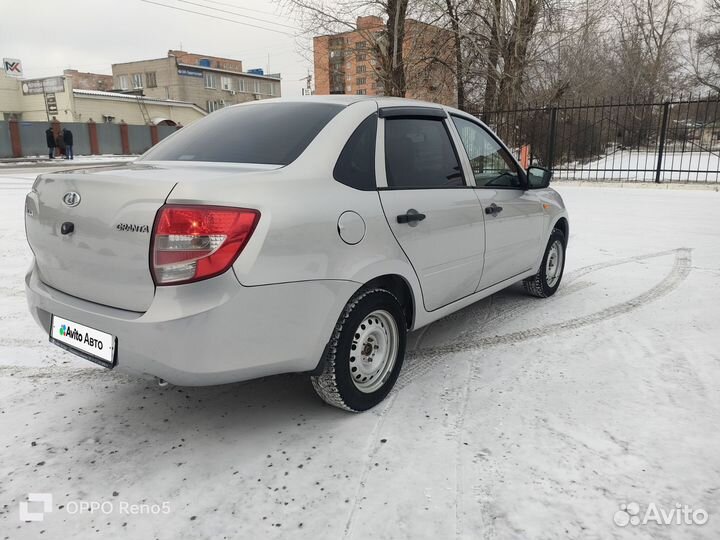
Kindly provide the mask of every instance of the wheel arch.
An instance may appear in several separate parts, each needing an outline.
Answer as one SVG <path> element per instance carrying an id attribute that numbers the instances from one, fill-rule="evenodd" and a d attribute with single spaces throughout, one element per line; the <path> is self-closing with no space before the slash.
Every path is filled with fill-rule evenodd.
<path id="1" fill-rule="evenodd" d="M 414 323 L 416 312 L 416 303 L 412 288 L 406 279 L 402 276 L 398 274 L 386 274 L 374 278 L 365 283 L 361 288 L 383 288 L 393 293 L 398 299 L 403 309 L 405 315 L 407 328 L 411 329 Z"/>
<path id="2" fill-rule="evenodd" d="M 561 216 L 553 225 L 550 230 L 550 233 L 552 233 L 552 230 L 556 228 L 561 230 L 565 237 L 565 244 L 567 245 L 569 238 L 569 224 L 567 219 L 565 216 Z"/>

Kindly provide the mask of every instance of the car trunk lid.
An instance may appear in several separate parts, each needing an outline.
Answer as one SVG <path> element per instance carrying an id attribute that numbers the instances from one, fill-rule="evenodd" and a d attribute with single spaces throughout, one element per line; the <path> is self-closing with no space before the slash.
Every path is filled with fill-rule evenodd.
<path id="1" fill-rule="evenodd" d="M 26 234 L 35 257 L 40 280 L 47 285 L 65 293 L 88 301 L 135 312 L 145 312 L 153 300 L 155 288 L 149 262 L 152 231 L 155 216 L 177 183 L 207 183 L 218 177 L 237 177 L 258 172 L 258 167 L 229 166 L 224 168 L 167 164 L 146 165 L 137 163 L 130 165 L 79 170 L 40 175 L 26 201 Z M 72 232 L 62 231 L 63 224 L 71 224 Z"/>

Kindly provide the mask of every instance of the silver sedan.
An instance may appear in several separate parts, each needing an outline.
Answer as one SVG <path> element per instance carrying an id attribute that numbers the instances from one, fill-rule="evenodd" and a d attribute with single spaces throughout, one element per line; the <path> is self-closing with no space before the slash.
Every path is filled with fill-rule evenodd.
<path id="1" fill-rule="evenodd" d="M 402 366 L 408 333 L 522 280 L 530 295 L 550 297 L 561 283 L 568 236 L 568 217 L 561 197 L 549 187 L 550 171 L 538 168 L 522 169 L 505 146 L 481 121 L 459 110 L 412 100 L 342 96 L 263 101 L 229 107 L 178 131 L 131 164 L 39 175 L 25 201 L 26 232 L 35 258 L 25 280 L 30 311 L 53 343 L 104 367 L 182 385 L 214 385 L 287 372 L 308 372 L 321 399 L 349 411 L 367 410 L 382 401 L 394 385 Z"/>

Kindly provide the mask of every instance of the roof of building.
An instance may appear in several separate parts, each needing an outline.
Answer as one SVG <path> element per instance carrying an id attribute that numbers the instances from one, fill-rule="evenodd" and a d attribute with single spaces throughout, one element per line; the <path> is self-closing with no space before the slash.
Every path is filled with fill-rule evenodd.
<path id="1" fill-rule="evenodd" d="M 189 102 L 175 100 L 155 98 L 133 94 L 124 94 L 120 93 L 95 90 L 73 89 L 73 94 L 77 96 L 91 97 L 124 101 L 130 101 L 148 103 L 171 106 L 185 107 L 189 107 L 197 109 L 205 114 L 205 111 L 193 103 Z"/>
<path id="2" fill-rule="evenodd" d="M 241 72 L 212 67 L 193 64 L 186 64 L 178 62 L 177 65 L 178 67 L 209 71 L 249 77 L 274 81 L 280 81 L 280 74 L 261 75 L 245 72 Z"/>

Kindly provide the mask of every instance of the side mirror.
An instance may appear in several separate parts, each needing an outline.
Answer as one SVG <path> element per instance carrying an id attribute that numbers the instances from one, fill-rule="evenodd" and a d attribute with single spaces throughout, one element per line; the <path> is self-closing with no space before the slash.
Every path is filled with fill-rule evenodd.
<path id="1" fill-rule="evenodd" d="M 548 187 L 553 174 L 551 170 L 536 166 L 532 166 L 527 169 L 528 187 L 530 189 L 542 189 Z"/>

